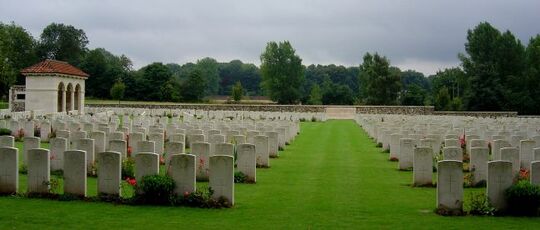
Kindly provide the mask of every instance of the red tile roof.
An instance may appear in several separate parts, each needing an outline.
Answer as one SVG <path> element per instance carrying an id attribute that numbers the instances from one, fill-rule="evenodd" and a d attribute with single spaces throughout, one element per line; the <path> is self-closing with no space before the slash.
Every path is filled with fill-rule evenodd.
<path id="1" fill-rule="evenodd" d="M 89 75 L 81 70 L 73 66 L 66 62 L 54 60 L 46 60 L 26 68 L 20 71 L 23 75 L 27 74 L 38 73 L 55 73 L 60 74 L 73 75 L 83 77 L 88 77 Z"/>

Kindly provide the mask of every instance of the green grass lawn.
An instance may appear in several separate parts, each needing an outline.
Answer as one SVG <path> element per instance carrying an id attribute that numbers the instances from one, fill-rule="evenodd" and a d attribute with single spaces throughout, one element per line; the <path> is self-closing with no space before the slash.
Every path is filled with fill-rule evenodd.
<path id="1" fill-rule="evenodd" d="M 409 186 L 412 180 L 412 172 L 397 171 L 397 162 L 387 161 L 387 154 L 383 154 L 360 128 L 352 121 L 329 121 L 324 123 L 303 123 L 301 135 L 282 153 L 280 159 L 271 159 L 271 169 L 257 169 L 257 184 L 237 184 L 235 188 L 236 207 L 229 209 L 207 209 L 175 207 L 126 206 L 78 201 L 65 202 L 11 197 L 0 197 L 0 229 L 87 228 L 103 229 L 124 228 L 160 228 L 191 229 L 208 228 L 231 229 L 307 229 L 311 228 L 324 229 L 348 228 L 427 229 L 456 229 L 460 228 L 489 229 L 540 229 L 540 218 L 490 217 L 442 217 L 433 213 L 436 201 L 436 188 L 413 188 Z M 89 181 L 89 191 L 95 191 L 95 182 Z"/>

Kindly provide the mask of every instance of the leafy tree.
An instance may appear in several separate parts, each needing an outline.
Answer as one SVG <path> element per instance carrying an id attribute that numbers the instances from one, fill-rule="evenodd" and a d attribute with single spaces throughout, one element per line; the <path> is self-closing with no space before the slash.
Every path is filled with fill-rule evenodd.
<path id="1" fill-rule="evenodd" d="M 427 91 L 417 84 L 410 84 L 407 89 L 402 91 L 401 100 L 401 104 L 404 105 L 410 105 L 419 106 L 424 105 L 425 102 L 427 98 Z"/>
<path id="2" fill-rule="evenodd" d="M 524 87 L 520 90 L 523 92 L 527 92 L 528 96 L 521 98 L 524 100 L 522 109 L 520 111 L 526 114 L 540 114 L 540 90 L 538 90 L 538 86 L 540 86 L 540 35 L 536 35 L 535 37 L 531 38 L 528 45 L 526 49 L 526 55 L 527 69 L 523 79 L 522 80 L 522 84 Z"/>
<path id="3" fill-rule="evenodd" d="M 352 105 L 354 102 L 354 96 L 352 91 L 348 86 L 334 83 L 329 83 L 331 84 L 331 88 L 324 91 L 324 93 L 322 97 L 322 100 L 323 104 L 342 105 Z"/>
<path id="4" fill-rule="evenodd" d="M 451 99 L 447 88 L 446 87 L 442 87 L 437 94 L 435 98 L 435 109 L 438 110 L 446 111 L 451 110 Z"/>
<path id="5" fill-rule="evenodd" d="M 442 87 L 446 87 L 449 91 L 451 98 L 461 97 L 465 94 L 469 87 L 469 83 L 467 78 L 464 72 L 459 68 L 449 68 L 442 71 L 438 71 L 435 75 L 430 76 L 429 79 L 434 94 L 437 94 Z"/>
<path id="6" fill-rule="evenodd" d="M 171 79 L 172 75 L 167 67 L 161 63 L 153 63 L 140 69 L 139 71 L 141 75 L 140 76 L 137 84 L 142 87 L 140 91 L 143 100 L 152 101 L 157 101 L 166 100 L 171 97 L 167 95 L 163 94 L 162 89 Z M 202 90 L 204 91 L 204 87 Z"/>
<path id="7" fill-rule="evenodd" d="M 202 101 L 202 100 L 204 96 L 204 90 L 206 87 L 206 79 L 204 79 L 200 70 L 196 69 L 191 72 L 186 80 L 180 85 L 182 100 L 192 102 L 197 102 Z"/>
<path id="8" fill-rule="evenodd" d="M 262 93 L 261 88 L 260 90 L 261 78 L 259 68 L 253 64 L 243 63 L 239 60 L 234 60 L 228 63 L 219 63 L 219 76 L 220 80 L 219 95 L 231 95 L 234 84 L 239 81 L 242 85 L 247 95 L 261 95 Z"/>
<path id="9" fill-rule="evenodd" d="M 41 34 L 38 49 L 39 56 L 43 59 L 54 59 L 68 62 L 69 63 L 78 66 L 87 51 L 88 40 L 86 34 L 82 29 L 78 29 L 70 25 L 66 25 L 61 23 L 52 23 L 45 28 Z"/>
<path id="10" fill-rule="evenodd" d="M 123 99 L 126 86 L 123 82 L 119 81 L 118 81 L 111 87 L 110 92 L 111 98 L 118 101 L 120 105 L 120 100 Z"/>
<path id="11" fill-rule="evenodd" d="M 495 110 L 511 109 L 516 107 L 516 102 L 512 100 L 517 97 L 511 92 L 517 92 L 514 87 L 522 75 L 524 70 L 524 48 L 519 41 L 508 31 L 503 34 L 486 22 L 483 22 L 467 33 L 467 42 L 465 45 L 466 55 L 462 54 L 460 56 L 464 70 L 470 81 L 470 91 L 465 95 L 468 109 L 473 110 Z"/>
<path id="12" fill-rule="evenodd" d="M 7 98 L 11 86 L 17 82 L 20 84 L 24 84 L 24 78 L 20 77 L 20 70 L 26 67 L 33 65 L 37 61 L 34 49 L 35 49 L 35 42 L 32 36 L 23 28 L 13 23 L 7 24 L 0 23 L 0 98 Z"/>
<path id="13" fill-rule="evenodd" d="M 216 60 L 212 58 L 207 57 L 197 61 L 197 67 L 202 75 L 206 82 L 207 86 L 205 90 L 205 95 L 216 95 L 218 94 L 219 86 L 219 75 L 218 66 L 219 66 Z"/>
<path id="14" fill-rule="evenodd" d="M 237 102 L 241 101 L 244 93 L 243 90 L 242 84 L 238 81 L 233 87 L 232 91 L 232 95 L 231 96 L 235 102 Z"/>
<path id="15" fill-rule="evenodd" d="M 397 103 L 398 94 L 401 88 L 400 79 L 400 73 L 399 69 L 390 66 L 390 64 L 387 58 L 376 53 L 373 55 L 366 53 L 363 59 L 363 63 L 360 67 L 360 71 L 359 80 L 362 86 L 361 92 L 361 96 L 366 104 L 375 105 L 393 105 Z"/>
<path id="16" fill-rule="evenodd" d="M 102 48 L 97 48 L 89 51 L 80 64 L 81 69 L 91 76 L 86 81 L 86 95 L 90 97 L 103 98 L 107 98 L 111 95 L 107 93 L 112 85 L 119 81 L 125 82 L 125 84 L 132 84 L 132 79 L 126 79 L 133 76 L 129 73 L 131 70 L 131 61 L 123 55 L 117 56 Z M 131 90 L 137 90 L 141 87 L 149 87 L 147 86 L 133 86 L 127 87 Z"/>
<path id="17" fill-rule="evenodd" d="M 318 105 L 322 104 L 322 93 L 320 88 L 318 85 L 314 85 L 311 89 L 310 95 L 309 98 L 309 104 L 314 105 Z"/>
<path id="18" fill-rule="evenodd" d="M 300 90 L 304 77 L 304 68 L 301 63 L 302 59 L 296 54 L 294 49 L 288 41 L 278 43 L 274 42 L 268 42 L 265 50 L 261 55 L 261 65 L 262 85 L 272 100 L 276 101 L 280 104 L 292 104 L 297 103 L 300 99 Z"/>

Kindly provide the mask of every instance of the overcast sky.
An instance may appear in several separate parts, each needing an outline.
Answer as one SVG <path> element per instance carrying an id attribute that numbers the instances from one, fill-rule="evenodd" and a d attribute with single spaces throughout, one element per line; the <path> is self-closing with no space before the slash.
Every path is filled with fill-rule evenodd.
<path id="1" fill-rule="evenodd" d="M 359 65 L 365 52 L 378 52 L 388 57 L 392 64 L 403 69 L 414 69 L 425 74 L 433 74 L 439 69 L 460 65 L 456 54 L 463 52 L 467 29 L 472 28 L 482 21 L 487 21 L 501 30 L 511 30 L 525 45 L 530 37 L 540 33 L 540 0 L 453 0 L 449 1 L 429 0 L 392 1 L 387 0 L 262 0 L 195 1 L 121 0 L 108 1 L 84 0 L 0 0 L 0 21 L 5 23 L 12 21 L 24 27 L 37 39 L 44 27 L 53 22 L 69 24 L 84 30 L 90 42 L 89 48 L 102 47 L 117 55 L 124 54 L 131 58 L 136 69 L 152 62 L 176 63 L 181 64 L 205 57 L 213 57 L 222 62 L 238 59 L 258 65 L 260 55 L 268 41 L 290 40 L 305 64 L 339 64 L 348 66 Z"/>

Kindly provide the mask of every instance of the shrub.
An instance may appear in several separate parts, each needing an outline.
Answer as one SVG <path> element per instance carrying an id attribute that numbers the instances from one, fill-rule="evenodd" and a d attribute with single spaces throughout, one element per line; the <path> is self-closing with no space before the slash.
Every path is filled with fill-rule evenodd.
<path id="1" fill-rule="evenodd" d="M 135 162 L 133 158 L 129 157 L 127 157 L 125 161 L 122 162 L 122 178 L 132 178 L 135 176 L 134 169 Z"/>
<path id="2" fill-rule="evenodd" d="M 207 187 L 208 188 L 199 188 L 193 193 L 186 192 L 181 196 L 177 196 L 174 201 L 174 205 L 179 205 L 184 206 L 204 208 L 227 208 L 232 206 L 225 198 L 221 197 L 217 200 L 213 198 L 212 199 L 213 191 L 211 188 Z"/>
<path id="3" fill-rule="evenodd" d="M 490 205 L 488 197 L 487 197 L 484 192 L 471 192 L 467 198 L 465 207 L 466 212 L 471 215 L 494 215 L 495 213 L 495 208 Z"/>
<path id="4" fill-rule="evenodd" d="M 6 128 L 1 128 L 0 131 L 0 136 L 4 136 L 8 135 L 7 136 L 11 135 L 11 130 Z"/>
<path id="5" fill-rule="evenodd" d="M 312 122 L 316 122 L 318 120 L 314 117 L 312 117 L 311 120 Z"/>
<path id="6" fill-rule="evenodd" d="M 507 208 L 507 212 L 512 215 L 529 216 L 538 215 L 540 206 L 540 187 L 532 184 L 529 181 L 523 180 L 516 183 L 518 184 L 513 185 L 505 191 L 505 197 L 508 204 Z"/>
<path id="7" fill-rule="evenodd" d="M 148 175 L 143 177 L 139 183 L 138 183 L 136 188 L 137 194 L 135 198 L 137 203 L 142 204 L 154 204 L 159 205 L 170 204 L 174 197 L 175 183 L 173 179 L 168 176 L 158 175 Z"/>
<path id="8" fill-rule="evenodd" d="M 242 183 L 246 182 L 247 178 L 247 176 L 243 173 L 238 171 L 234 173 L 234 182 L 237 183 Z"/>

